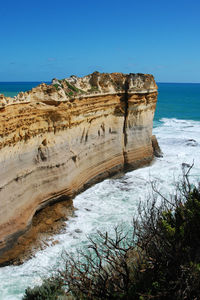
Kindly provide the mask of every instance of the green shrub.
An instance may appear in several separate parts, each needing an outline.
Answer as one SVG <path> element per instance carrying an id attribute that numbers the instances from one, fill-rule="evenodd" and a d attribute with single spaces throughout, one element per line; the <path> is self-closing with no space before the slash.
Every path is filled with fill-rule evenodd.
<path id="1" fill-rule="evenodd" d="M 60 86 L 61 85 L 57 84 L 52 85 L 58 90 L 60 87 Z"/>
<path id="2" fill-rule="evenodd" d="M 30 288 L 30 287 L 25 290 L 25 294 L 23 298 L 23 300 L 56 300 L 58 296 L 63 294 L 63 288 L 62 290 L 61 280 L 58 278 L 53 278 L 49 279 L 46 279 L 44 280 L 42 285 L 40 286 L 35 286 L 34 288 Z"/>
<path id="3" fill-rule="evenodd" d="M 75 87 L 75 86 L 71 84 L 67 81 L 66 82 L 66 83 L 68 87 L 68 88 L 77 93 L 79 93 L 79 89 Z"/>

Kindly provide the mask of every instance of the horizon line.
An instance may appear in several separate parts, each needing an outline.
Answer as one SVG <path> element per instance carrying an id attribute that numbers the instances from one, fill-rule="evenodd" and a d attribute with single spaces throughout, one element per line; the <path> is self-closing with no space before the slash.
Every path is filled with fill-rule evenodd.
<path id="1" fill-rule="evenodd" d="M 45 80 L 34 80 L 32 81 L 0 81 L 0 83 L 51 83 L 52 79 L 51 81 Z M 200 84 L 200 82 L 180 82 L 174 81 L 176 82 L 168 81 L 154 81 L 157 83 L 165 83 L 180 84 Z"/>

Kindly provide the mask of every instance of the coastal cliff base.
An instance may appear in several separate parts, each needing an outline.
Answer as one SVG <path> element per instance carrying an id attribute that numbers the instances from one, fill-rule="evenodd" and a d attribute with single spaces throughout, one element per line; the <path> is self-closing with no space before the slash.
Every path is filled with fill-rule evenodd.
<path id="1" fill-rule="evenodd" d="M 63 200 L 60 202 L 53 203 L 49 205 L 42 209 L 33 216 L 31 224 L 27 227 L 25 232 L 13 243 L 11 248 L 10 244 L 8 250 L 3 253 L 0 257 L 0 266 L 4 266 L 12 264 L 15 265 L 19 265 L 23 263 L 28 259 L 34 256 L 37 251 L 42 250 L 47 247 L 57 244 L 59 242 L 52 236 L 65 232 L 66 228 L 66 222 L 68 218 L 73 216 L 74 212 L 73 201 L 68 199 L 69 200 Z"/>

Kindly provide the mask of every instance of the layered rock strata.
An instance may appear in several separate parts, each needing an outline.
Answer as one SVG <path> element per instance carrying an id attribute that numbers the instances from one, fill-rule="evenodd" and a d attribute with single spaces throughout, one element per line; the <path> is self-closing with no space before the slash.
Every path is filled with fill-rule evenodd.
<path id="1" fill-rule="evenodd" d="M 54 79 L 51 85 L 42 84 L 28 92 L 18 94 L 16 98 L 7 98 L 0 94 L 0 255 L 10 248 L 22 233 L 30 226 L 32 218 L 36 211 L 40 209 L 48 203 L 62 197 L 70 198 L 83 189 L 94 183 L 125 169 L 134 169 L 149 163 L 153 159 L 152 134 L 152 124 L 157 98 L 157 87 L 152 75 L 144 74 L 123 74 L 119 73 L 103 74 L 96 72 L 90 75 L 80 78 L 74 76 L 61 80 Z"/>

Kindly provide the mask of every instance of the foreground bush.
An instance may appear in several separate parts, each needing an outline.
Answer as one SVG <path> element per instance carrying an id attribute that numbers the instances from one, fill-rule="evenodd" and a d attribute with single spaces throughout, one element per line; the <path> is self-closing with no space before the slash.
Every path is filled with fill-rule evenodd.
<path id="1" fill-rule="evenodd" d="M 63 284 L 63 281 L 59 278 L 55 277 L 51 277 L 51 278 L 44 280 L 42 286 L 37 286 L 33 288 L 27 288 L 24 295 L 23 299 L 36 300 L 42 300 L 46 299 L 50 300 L 54 300 L 58 299 L 58 296 L 63 295 L 64 292 L 62 288 Z"/>
<path id="2" fill-rule="evenodd" d="M 200 291 L 200 188 L 191 186 L 188 179 L 188 173 L 186 173 L 178 194 L 173 199 L 169 200 L 163 197 L 159 206 L 157 203 L 156 198 L 140 207 L 137 219 L 133 219 L 133 230 L 132 237 L 119 228 L 115 228 L 115 234 L 114 238 L 100 232 L 98 232 L 96 239 L 90 239 L 90 244 L 88 247 L 88 252 L 78 251 L 78 258 L 68 254 L 65 255 L 65 270 L 59 272 L 59 278 L 61 286 L 65 287 L 65 294 L 69 296 L 73 295 L 74 299 L 137 299 L 141 300 L 148 299 L 199 299 Z M 58 299 L 58 290 L 43 298 L 36 298 L 45 285 L 45 281 L 43 286 L 37 288 L 34 298 L 31 298 L 33 293 L 34 289 L 27 289 L 24 299 Z M 54 295 L 55 298 L 50 298 Z"/>

